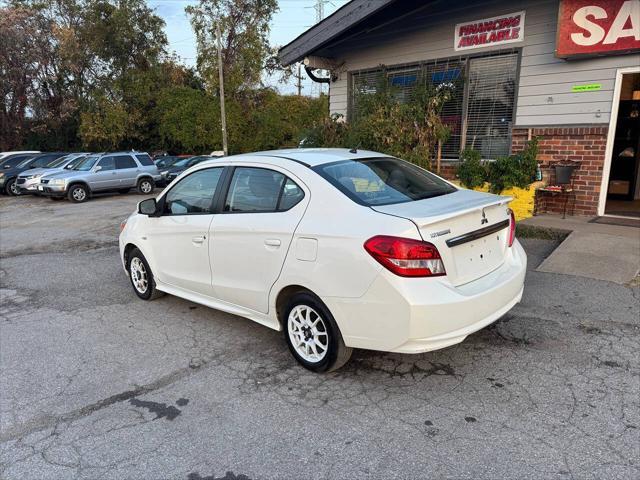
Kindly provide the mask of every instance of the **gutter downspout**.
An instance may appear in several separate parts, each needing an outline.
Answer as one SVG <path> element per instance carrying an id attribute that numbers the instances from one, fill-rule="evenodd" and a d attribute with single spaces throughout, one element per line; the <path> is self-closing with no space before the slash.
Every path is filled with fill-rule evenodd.
<path id="1" fill-rule="evenodd" d="M 329 77 L 320 77 L 316 76 L 313 72 L 313 69 L 308 66 L 305 65 L 305 71 L 311 80 L 317 83 L 325 84 L 329 84 L 331 82 L 331 78 Z"/>

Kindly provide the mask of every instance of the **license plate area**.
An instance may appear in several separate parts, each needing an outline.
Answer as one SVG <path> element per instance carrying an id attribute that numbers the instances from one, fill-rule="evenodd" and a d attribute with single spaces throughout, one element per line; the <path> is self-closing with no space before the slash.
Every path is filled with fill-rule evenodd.
<path id="1" fill-rule="evenodd" d="M 451 253 L 455 263 L 456 271 L 457 284 L 466 283 L 489 273 L 499 267 L 504 262 L 504 251 L 506 244 L 506 238 L 507 232 L 503 230 L 453 247 L 451 249 Z"/>

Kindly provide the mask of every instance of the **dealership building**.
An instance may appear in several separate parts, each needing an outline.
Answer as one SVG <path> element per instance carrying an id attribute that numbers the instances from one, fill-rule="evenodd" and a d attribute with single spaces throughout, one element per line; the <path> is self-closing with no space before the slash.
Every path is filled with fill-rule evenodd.
<path id="1" fill-rule="evenodd" d="M 517 0 L 505 1 L 353 0 L 279 50 L 283 64 L 303 62 L 310 77 L 329 84 L 330 114 L 338 114 L 347 121 L 357 115 L 358 99 L 377 88 L 381 80 L 393 85 L 397 100 L 408 101 L 418 82 L 453 85 L 452 99 L 443 108 L 442 117 L 452 132 L 442 149 L 444 176 L 453 174 L 462 149 L 473 146 L 487 161 L 519 151 L 533 136 L 539 139 L 539 161 L 547 183 L 556 184 L 556 165 L 573 165 L 575 169 L 570 179 L 572 195 L 570 213 L 589 216 L 606 215 L 640 217 L 640 0 Z M 544 202 L 547 211 L 560 212 L 566 199 L 552 193 Z"/>

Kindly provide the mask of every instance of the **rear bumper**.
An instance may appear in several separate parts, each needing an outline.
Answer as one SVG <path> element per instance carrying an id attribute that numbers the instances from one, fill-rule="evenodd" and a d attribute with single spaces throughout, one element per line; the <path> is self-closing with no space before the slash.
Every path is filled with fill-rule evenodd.
<path id="1" fill-rule="evenodd" d="M 521 300 L 526 270 L 526 254 L 517 241 L 509 250 L 504 263 L 496 270 L 478 279 L 457 287 L 450 284 L 445 277 L 415 279 L 399 277 L 383 270 L 363 297 L 356 299 L 330 297 L 323 299 L 334 315 L 343 335 L 345 344 L 351 347 L 405 353 L 420 353 L 444 348 L 461 342 L 469 335 L 496 321 Z"/>

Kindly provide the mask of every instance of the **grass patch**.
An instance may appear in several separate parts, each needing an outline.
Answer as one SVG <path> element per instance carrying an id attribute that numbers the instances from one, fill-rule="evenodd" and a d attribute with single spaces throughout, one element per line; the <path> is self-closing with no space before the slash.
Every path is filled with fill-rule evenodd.
<path id="1" fill-rule="evenodd" d="M 517 225 L 517 237 L 522 238 L 530 238 L 548 240 L 553 240 L 561 242 L 571 233 L 571 231 L 530 225 L 519 223 Z"/>

